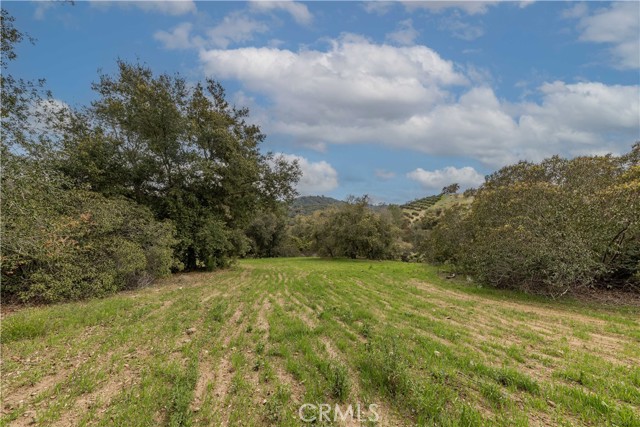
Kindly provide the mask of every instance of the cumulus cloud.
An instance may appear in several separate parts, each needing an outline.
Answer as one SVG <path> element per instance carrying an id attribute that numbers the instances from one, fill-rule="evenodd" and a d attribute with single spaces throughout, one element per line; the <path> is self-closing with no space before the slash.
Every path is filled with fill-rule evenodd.
<path id="1" fill-rule="evenodd" d="M 196 12 L 196 5 L 194 1 L 190 0 L 155 1 L 151 0 L 141 1 L 111 1 L 91 0 L 90 5 L 101 8 L 106 8 L 112 5 L 115 5 L 126 8 L 133 7 L 140 9 L 146 12 L 154 12 L 168 15 L 177 16 Z"/>
<path id="2" fill-rule="evenodd" d="M 366 1 L 361 4 L 367 13 L 372 13 L 376 14 L 380 16 L 384 15 L 394 6 L 395 2 L 393 1 Z"/>
<path id="3" fill-rule="evenodd" d="M 277 10 L 281 10 L 287 12 L 298 24 L 305 25 L 311 24 L 313 20 L 313 16 L 305 4 L 293 1 L 266 1 L 259 0 L 250 2 L 250 6 L 252 10 L 260 12 L 269 12 Z"/>
<path id="4" fill-rule="evenodd" d="M 292 154 L 281 154 L 289 162 L 297 161 L 302 173 L 302 176 L 296 187 L 296 188 L 301 195 L 315 195 L 324 193 L 335 189 L 338 185 L 338 173 L 328 162 L 324 161 L 314 162 L 310 161 L 304 157 Z"/>
<path id="5" fill-rule="evenodd" d="M 484 182 L 484 177 L 471 167 L 466 167 L 458 168 L 449 166 L 442 169 L 430 171 L 418 168 L 407 174 L 408 178 L 417 182 L 424 188 L 430 190 L 438 190 L 446 186 L 457 182 L 461 188 L 477 187 Z"/>
<path id="6" fill-rule="evenodd" d="M 201 50 L 200 57 L 207 75 L 240 80 L 249 90 L 262 93 L 269 96 L 273 102 L 272 114 L 287 119 L 278 125 L 285 127 L 304 128 L 336 124 L 358 126 L 365 126 L 373 120 L 397 120 L 441 101 L 448 96 L 441 87 L 468 83 L 467 79 L 456 70 L 452 62 L 444 60 L 434 51 L 424 46 L 400 47 L 373 44 L 361 38 L 347 35 L 338 40 L 334 40 L 329 51 L 305 50 L 298 52 L 274 48 L 244 48 L 229 50 Z"/>
<path id="7" fill-rule="evenodd" d="M 187 49 L 200 46 L 204 43 L 203 39 L 198 36 L 192 37 L 190 35 L 193 25 L 190 23 L 186 22 L 178 25 L 168 32 L 166 31 L 158 31 L 154 34 L 154 38 L 162 43 L 166 49 L 172 50 L 179 49 Z"/>
<path id="8" fill-rule="evenodd" d="M 270 29 L 266 23 L 256 20 L 240 11 L 228 15 L 217 25 L 207 31 L 210 42 L 215 46 L 223 48 L 227 48 L 232 43 L 239 43 L 251 41 L 256 33 L 265 33 Z"/>
<path id="9" fill-rule="evenodd" d="M 386 35 L 386 39 L 396 43 L 400 45 L 410 45 L 414 44 L 415 39 L 419 36 L 419 32 L 413 27 L 412 19 L 407 19 L 399 23 L 397 30 Z"/>
<path id="10" fill-rule="evenodd" d="M 589 42 L 605 44 L 609 46 L 609 52 L 613 60 L 613 64 L 618 68 L 625 69 L 640 69 L 640 3 L 632 2 L 613 2 L 607 7 L 597 9 L 589 15 L 589 9 L 584 5 L 576 5 L 563 13 L 565 17 L 578 19 L 578 28 L 581 33 L 579 39 L 584 42 Z"/>
<path id="11" fill-rule="evenodd" d="M 540 101 L 511 103 L 498 98 L 492 88 L 426 46 L 400 47 L 376 44 L 351 34 L 332 41 L 328 50 L 301 50 L 297 52 L 274 48 L 250 48 L 201 50 L 200 57 L 206 74 L 220 78 L 237 80 L 247 92 L 259 94 L 267 99 L 269 104 L 263 126 L 269 134 L 283 134 L 307 146 L 349 143 L 371 143 L 413 150 L 433 155 L 474 157 L 489 167 L 498 167 L 521 159 L 538 160 L 552 154 L 575 155 L 591 153 L 595 150 L 627 151 L 631 143 L 640 137 L 640 94 L 638 86 L 608 85 L 596 82 L 569 83 L 560 81 L 546 83 L 534 89 Z"/>

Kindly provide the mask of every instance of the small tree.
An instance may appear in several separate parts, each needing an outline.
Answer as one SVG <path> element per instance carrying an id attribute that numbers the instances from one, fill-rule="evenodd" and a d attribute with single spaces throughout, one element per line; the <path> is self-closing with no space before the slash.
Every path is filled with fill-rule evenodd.
<path id="1" fill-rule="evenodd" d="M 459 183 L 454 183 L 447 186 L 443 187 L 441 194 L 446 195 L 455 194 L 459 191 L 460 187 Z"/>
<path id="2" fill-rule="evenodd" d="M 301 243 L 301 247 L 310 247 L 311 251 L 321 255 L 333 257 L 348 257 L 353 259 L 359 257 L 371 259 L 388 259 L 396 257 L 400 235 L 400 230 L 392 213 L 388 212 L 378 213 L 370 209 L 368 196 L 357 198 L 351 196 L 345 204 L 318 211 L 302 220 L 297 220 L 297 224 L 291 228 L 292 234 L 301 241 L 306 241 L 310 244 Z"/>

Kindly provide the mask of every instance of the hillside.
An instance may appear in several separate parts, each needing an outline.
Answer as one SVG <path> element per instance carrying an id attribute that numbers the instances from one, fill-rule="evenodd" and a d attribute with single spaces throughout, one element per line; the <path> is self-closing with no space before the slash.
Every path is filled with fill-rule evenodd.
<path id="1" fill-rule="evenodd" d="M 331 206 L 343 204 L 346 202 L 334 198 L 323 196 L 302 196 L 294 199 L 289 210 L 291 216 L 300 215 L 308 215 L 318 210 L 321 210 Z"/>
<path id="2" fill-rule="evenodd" d="M 462 194 L 455 194 L 453 195 L 437 195 L 416 199 L 401 205 L 400 206 L 406 218 L 411 222 L 421 219 L 428 210 L 433 210 L 450 206 L 454 204 L 462 204 L 471 202 L 473 198 L 463 196 Z M 300 215 L 309 215 L 316 211 L 324 209 L 329 207 L 346 203 L 346 202 L 331 197 L 323 196 L 302 196 L 293 200 L 290 206 L 289 212 L 291 216 Z M 373 211 L 380 211 L 385 209 L 390 205 L 384 204 L 370 206 Z"/>
<path id="3" fill-rule="evenodd" d="M 511 292 L 482 289 L 441 279 L 434 267 L 398 262 L 330 261 L 309 258 L 242 261 L 236 268 L 214 273 L 179 274 L 148 288 L 90 301 L 26 309 L 5 316 L 2 322 L 2 372 L 3 412 L 0 425 L 44 425 L 291 426 L 307 425 L 298 419 L 302 403 L 324 402 L 345 412 L 349 404 L 361 403 L 365 420 L 376 412 L 380 426 L 439 425 L 455 426 L 596 425 L 638 426 L 640 422 L 640 323 L 637 310 L 608 307 L 606 311 L 576 303 L 542 301 Z M 318 415 L 313 406 L 302 412 L 307 417 Z M 361 425 L 337 421 L 331 425 Z"/>
<path id="4" fill-rule="evenodd" d="M 435 195 L 417 199 L 400 206 L 406 218 L 412 223 L 421 220 L 427 212 L 440 212 L 444 209 L 459 204 L 467 204 L 473 202 L 473 197 L 468 197 L 461 194 L 453 194 L 449 195 Z"/>

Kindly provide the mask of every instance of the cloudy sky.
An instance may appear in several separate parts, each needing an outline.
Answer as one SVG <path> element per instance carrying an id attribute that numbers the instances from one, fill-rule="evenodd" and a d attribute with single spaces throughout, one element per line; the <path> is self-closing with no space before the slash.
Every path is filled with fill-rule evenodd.
<path id="1" fill-rule="evenodd" d="M 114 72 L 116 58 L 145 62 L 158 72 L 179 72 L 192 82 L 209 76 L 221 81 L 235 104 L 250 107 L 252 120 L 260 125 L 268 136 L 264 148 L 298 160 L 305 174 L 298 187 L 301 194 L 322 194 L 341 198 L 350 194 L 370 194 L 376 201 L 401 202 L 437 192 L 445 185 L 456 181 L 464 188 L 480 184 L 484 175 L 519 159 L 538 160 L 556 153 L 564 156 L 627 151 L 640 136 L 640 2 L 624 2 L 414 2 L 93 2 L 71 5 L 54 2 L 2 2 L 16 18 L 16 25 L 37 39 L 35 46 L 22 44 L 10 72 L 25 78 L 45 78 L 56 99 L 72 105 L 83 106 L 95 98 L 89 87 L 99 72 Z"/>

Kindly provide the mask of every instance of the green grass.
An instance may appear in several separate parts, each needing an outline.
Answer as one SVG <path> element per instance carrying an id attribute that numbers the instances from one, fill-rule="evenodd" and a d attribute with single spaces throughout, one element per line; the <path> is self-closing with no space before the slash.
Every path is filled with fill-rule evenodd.
<path id="1" fill-rule="evenodd" d="M 334 415 L 336 407 L 379 405 L 380 425 L 497 426 L 556 425 L 640 426 L 640 314 L 636 308 L 611 308 L 565 300 L 558 302 L 441 279 L 436 268 L 417 264 L 315 259 L 244 260 L 231 270 L 212 273 L 178 275 L 145 289 L 98 300 L 21 310 L 5 317 L 1 324 L 3 412 L 0 425 L 25 425 L 34 420 L 38 425 L 301 426 L 297 411 L 303 403 L 328 403 Z"/>

